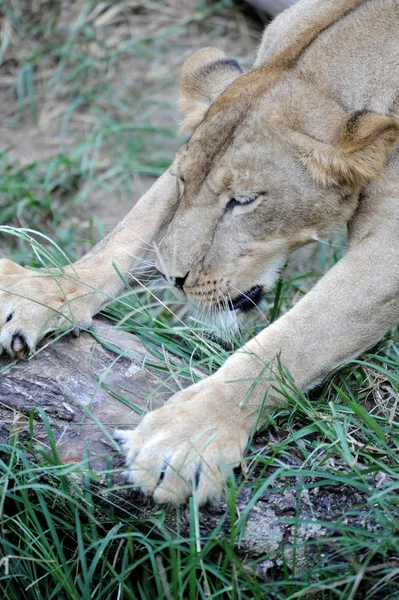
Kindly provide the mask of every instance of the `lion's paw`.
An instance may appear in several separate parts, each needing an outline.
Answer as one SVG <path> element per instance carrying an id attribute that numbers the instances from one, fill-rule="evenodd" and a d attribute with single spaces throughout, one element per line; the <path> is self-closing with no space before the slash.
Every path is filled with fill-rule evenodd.
<path id="1" fill-rule="evenodd" d="M 248 429 L 240 418 L 239 408 L 226 397 L 226 385 L 216 383 L 210 378 L 175 395 L 165 406 L 146 415 L 138 427 L 134 431 L 116 430 L 115 436 L 120 443 L 125 454 L 128 470 L 126 474 L 130 482 L 136 484 L 146 494 L 152 494 L 156 502 L 179 504 L 185 501 L 189 495 L 194 494 L 199 504 L 219 498 L 225 481 L 233 468 L 239 466 L 248 438 Z"/>
<path id="2" fill-rule="evenodd" d="M 38 341 L 47 333 L 60 327 L 67 327 L 75 331 L 80 327 L 88 327 L 91 323 L 92 312 L 88 300 L 78 301 L 88 295 L 84 286 L 70 277 L 60 274 L 56 276 L 26 269 L 7 259 L 0 259 L 0 354 L 4 351 L 13 357 L 22 358 L 35 348 Z"/>

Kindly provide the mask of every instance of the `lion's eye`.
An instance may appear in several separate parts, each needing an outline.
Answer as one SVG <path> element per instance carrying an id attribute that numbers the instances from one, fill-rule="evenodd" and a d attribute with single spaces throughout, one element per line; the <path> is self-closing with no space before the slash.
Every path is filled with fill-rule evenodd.
<path id="1" fill-rule="evenodd" d="M 249 196 L 241 198 L 238 200 L 234 197 L 230 199 L 228 203 L 227 202 L 226 211 L 232 212 L 231 211 L 236 207 L 240 207 L 248 205 L 253 203 L 259 198 L 261 194 L 254 194 Z"/>
<path id="2" fill-rule="evenodd" d="M 177 178 L 180 184 L 183 186 L 185 185 L 185 179 L 183 177 L 179 176 L 177 176 Z"/>

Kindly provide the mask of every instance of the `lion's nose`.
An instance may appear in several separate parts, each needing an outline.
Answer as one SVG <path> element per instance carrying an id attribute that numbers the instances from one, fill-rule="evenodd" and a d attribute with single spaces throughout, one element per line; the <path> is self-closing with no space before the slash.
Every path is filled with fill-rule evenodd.
<path id="1" fill-rule="evenodd" d="M 180 289 L 183 290 L 183 288 L 184 284 L 187 279 L 189 272 L 187 272 L 187 274 L 183 277 L 175 277 L 174 280 L 174 285 Z"/>
<path id="2" fill-rule="evenodd" d="M 166 276 L 164 273 L 160 272 L 161 276 L 173 285 L 183 291 L 184 284 L 187 279 L 189 272 L 187 272 L 185 276 L 181 277 Z"/>

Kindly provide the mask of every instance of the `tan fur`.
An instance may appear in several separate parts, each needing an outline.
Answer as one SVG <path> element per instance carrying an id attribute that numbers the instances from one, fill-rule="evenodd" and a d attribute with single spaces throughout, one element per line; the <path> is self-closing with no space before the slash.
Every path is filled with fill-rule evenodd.
<path id="1" fill-rule="evenodd" d="M 182 113 L 187 115 L 180 128 L 181 132 L 193 129 L 202 121 L 209 107 L 219 94 L 227 88 L 241 73 L 237 68 L 233 68 L 226 63 L 227 55 L 217 48 L 209 47 L 199 50 L 190 56 L 185 62 L 181 70 L 180 79 L 180 90 L 179 107 Z"/>
<path id="2" fill-rule="evenodd" d="M 361 189 L 382 173 L 388 157 L 397 141 L 399 132 L 399 120 L 394 117 L 374 114 L 357 115 L 355 114 L 344 120 L 337 145 L 333 147 L 311 139 L 300 139 L 301 134 L 297 134 L 299 156 L 302 163 L 309 168 L 316 182 L 324 186 L 348 183 L 356 189 Z"/>
<path id="3" fill-rule="evenodd" d="M 240 461 L 251 430 L 259 424 L 259 410 L 284 401 L 279 375 L 279 363 L 288 369 L 298 387 L 305 390 L 320 381 L 336 367 L 376 343 L 399 319 L 399 47 L 399 10 L 396 0 L 301 0 L 267 27 L 253 70 L 243 75 L 220 51 L 208 48 L 194 54 L 182 68 L 180 105 L 185 115 L 184 126 L 195 130 L 187 144 L 180 149 L 171 168 L 142 199 L 121 225 L 87 257 L 57 276 L 61 297 L 50 278 L 33 279 L 32 274 L 7 262 L 0 263 L 0 286 L 5 290 L 0 298 L 0 345 L 11 354 L 21 354 L 21 345 L 30 349 L 43 334 L 43 321 L 61 317 L 70 323 L 71 312 L 84 321 L 121 288 L 118 270 L 127 275 L 143 252 L 143 243 L 159 238 L 159 268 L 183 282 L 185 293 L 205 309 L 216 312 L 222 303 L 257 285 L 270 288 L 279 268 L 293 249 L 322 237 L 347 222 L 349 229 L 348 253 L 300 302 L 228 359 L 214 375 L 176 395 L 165 407 L 147 415 L 135 432 L 120 432 L 131 479 L 159 501 L 182 502 L 194 490 L 200 503 L 218 496 L 229 469 Z M 22 294 L 54 306 L 52 310 L 21 298 Z M 166 467 L 161 483 L 159 473 Z"/>
<path id="4" fill-rule="evenodd" d="M 84 257 L 61 271 L 25 269 L 7 259 L 0 259 L 0 354 L 4 351 L 14 357 L 22 357 L 34 349 L 37 343 L 47 332 L 60 327 L 73 330 L 89 327 L 93 316 L 105 305 L 120 294 L 124 287 L 119 273 L 128 278 L 135 268 L 139 268 L 153 241 L 168 223 L 175 212 L 177 200 L 175 179 L 168 170 L 138 202 L 134 208 L 116 228 Z"/>

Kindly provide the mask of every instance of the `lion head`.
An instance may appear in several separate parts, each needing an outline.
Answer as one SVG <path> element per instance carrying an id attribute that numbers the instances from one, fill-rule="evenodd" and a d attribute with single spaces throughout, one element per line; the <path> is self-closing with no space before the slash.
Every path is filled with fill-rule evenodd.
<path id="1" fill-rule="evenodd" d="M 281 71 L 265 66 L 243 75 L 237 62 L 215 48 L 205 48 L 194 53 L 182 67 L 180 105 L 185 117 L 182 129 L 192 129 L 192 136 L 177 153 L 172 166 L 180 199 L 178 209 L 159 246 L 157 268 L 199 305 L 209 310 L 221 308 L 247 310 L 256 304 L 265 290 L 270 288 L 291 250 L 327 235 L 348 221 L 355 211 L 361 191 L 381 172 L 399 134 L 398 121 L 392 117 L 368 112 L 346 113 L 340 104 L 319 91 L 292 71 Z"/>

